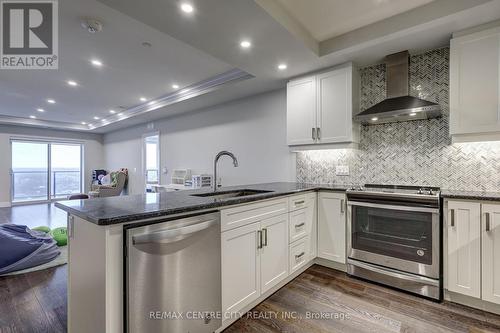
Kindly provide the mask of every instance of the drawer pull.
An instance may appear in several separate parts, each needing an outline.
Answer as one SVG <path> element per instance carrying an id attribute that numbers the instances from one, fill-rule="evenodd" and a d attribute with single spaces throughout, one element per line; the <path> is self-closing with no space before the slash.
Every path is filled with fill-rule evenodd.
<path id="1" fill-rule="evenodd" d="M 296 255 L 295 256 L 296 259 L 298 259 L 304 256 L 305 254 L 305 252 L 301 252 L 300 254 Z"/>
<path id="2" fill-rule="evenodd" d="M 450 210 L 451 222 L 451 227 L 455 227 L 455 210 L 453 209 Z"/>
<path id="3" fill-rule="evenodd" d="M 299 228 L 304 226 L 306 224 L 303 222 L 299 224 L 297 224 L 296 223 L 295 228 Z"/>
<path id="4" fill-rule="evenodd" d="M 297 201 L 294 203 L 296 207 L 298 205 L 304 204 L 305 201 L 303 200 L 299 201 Z"/>

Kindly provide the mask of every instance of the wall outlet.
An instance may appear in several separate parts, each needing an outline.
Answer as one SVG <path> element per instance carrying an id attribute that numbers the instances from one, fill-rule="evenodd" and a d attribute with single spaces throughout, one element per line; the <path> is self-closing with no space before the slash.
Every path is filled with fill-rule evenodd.
<path id="1" fill-rule="evenodd" d="M 336 166 L 336 175 L 339 176 L 349 176 L 349 166 L 345 165 L 339 165 L 341 166 Z"/>

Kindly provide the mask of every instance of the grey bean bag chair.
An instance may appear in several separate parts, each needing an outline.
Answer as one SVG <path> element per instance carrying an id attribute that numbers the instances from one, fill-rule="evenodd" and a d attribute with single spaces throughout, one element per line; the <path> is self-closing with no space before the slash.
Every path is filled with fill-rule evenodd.
<path id="1" fill-rule="evenodd" d="M 4 224 L 0 226 L 0 275 L 40 265 L 48 262 L 57 257 L 60 253 L 55 240 L 51 236 L 39 231 L 31 230 L 25 225 Z"/>

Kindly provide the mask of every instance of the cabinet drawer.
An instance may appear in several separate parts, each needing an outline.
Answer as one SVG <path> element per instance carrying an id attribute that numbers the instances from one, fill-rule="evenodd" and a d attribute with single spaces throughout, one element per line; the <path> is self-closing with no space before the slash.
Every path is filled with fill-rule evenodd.
<path id="1" fill-rule="evenodd" d="M 252 223 L 288 212 L 288 198 L 284 198 L 276 199 L 240 206 L 227 209 L 221 210 L 221 232 Z"/>
<path id="2" fill-rule="evenodd" d="M 306 209 L 302 209 L 291 212 L 290 211 L 289 228 L 289 239 L 291 243 L 300 239 L 305 236 L 309 236 L 308 234 L 310 230 L 310 223 L 311 223 L 310 219 L 307 219 L 307 213 Z"/>
<path id="3" fill-rule="evenodd" d="M 296 195 L 288 198 L 289 202 L 289 210 L 292 211 L 300 209 L 305 208 L 307 204 L 306 195 L 304 194 L 300 195 Z"/>
<path id="4" fill-rule="evenodd" d="M 294 272 L 306 264 L 310 260 L 309 245 L 309 237 L 305 237 L 300 240 L 290 244 L 289 255 L 289 259 L 290 273 Z"/>

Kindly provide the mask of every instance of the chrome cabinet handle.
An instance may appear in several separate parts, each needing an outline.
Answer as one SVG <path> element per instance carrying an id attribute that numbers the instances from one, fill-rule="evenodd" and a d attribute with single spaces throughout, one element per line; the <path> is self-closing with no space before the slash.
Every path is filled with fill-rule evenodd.
<path id="1" fill-rule="evenodd" d="M 341 199 L 340 204 L 340 210 L 342 214 L 345 212 L 345 207 L 344 209 L 345 203 L 344 199 Z"/>
<path id="2" fill-rule="evenodd" d="M 257 232 L 257 249 L 261 249 L 262 247 L 262 232 L 263 231 L 259 230 Z"/>
<path id="3" fill-rule="evenodd" d="M 316 138 L 316 128 L 312 128 L 312 138 L 315 142 Z"/>
<path id="4" fill-rule="evenodd" d="M 298 259 L 305 255 L 305 252 L 301 252 L 300 254 L 296 255 L 295 256 L 296 259 Z"/>
<path id="5" fill-rule="evenodd" d="M 450 223 L 451 227 L 455 227 L 455 211 L 456 210 L 452 209 L 450 211 L 451 216 L 450 219 Z"/>
<path id="6" fill-rule="evenodd" d="M 486 232 L 490 232 L 491 231 L 490 218 L 490 213 L 485 213 L 485 228 Z"/>
<path id="7" fill-rule="evenodd" d="M 316 136 L 319 141 L 321 138 L 321 133 L 320 128 L 316 128 Z"/>
<path id="8" fill-rule="evenodd" d="M 262 246 L 267 246 L 268 244 L 268 239 L 267 234 L 268 236 L 267 228 L 263 228 L 262 232 L 263 231 L 264 238 L 264 242 Z"/>
<path id="9" fill-rule="evenodd" d="M 132 237 L 132 244 L 134 245 L 152 243 L 159 243 L 166 244 L 175 242 L 180 241 L 189 237 L 194 234 L 209 228 L 218 223 L 217 220 L 208 220 L 199 223 L 179 228 L 163 230 L 147 234 L 143 234 Z"/>
<path id="10" fill-rule="evenodd" d="M 299 224 L 297 224 L 296 223 L 295 228 L 299 228 L 305 225 L 305 223 L 303 222 Z"/>
<path id="11" fill-rule="evenodd" d="M 297 201 L 294 203 L 296 207 L 298 205 L 304 204 L 305 201 L 303 200 L 299 201 Z"/>
<path id="12" fill-rule="evenodd" d="M 68 229 L 67 231 L 69 239 L 73 239 L 74 237 L 74 216 L 68 214 Z"/>

